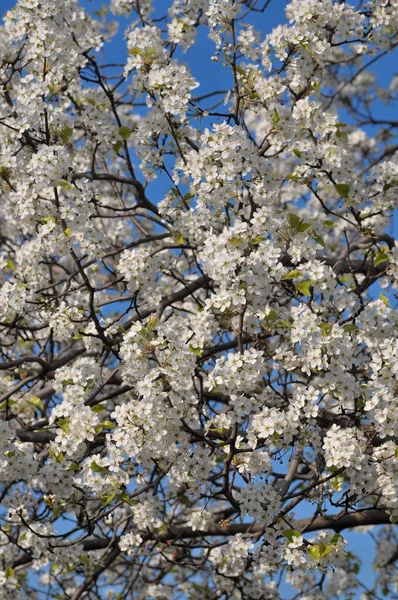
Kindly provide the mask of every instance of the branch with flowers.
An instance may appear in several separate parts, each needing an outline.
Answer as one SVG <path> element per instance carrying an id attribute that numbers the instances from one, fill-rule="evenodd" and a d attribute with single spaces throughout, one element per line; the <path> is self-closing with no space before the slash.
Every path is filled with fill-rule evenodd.
<path id="1" fill-rule="evenodd" d="M 273 30 L 267 25 L 281 8 L 268 0 L 168 0 L 110 0 L 99 10 L 84 10 L 77 0 L 16 0 L 14 9 L 6 12 L 0 31 L 0 575 L 2 599 L 131 600 L 243 600 L 305 598 L 391 597 L 397 589 L 398 506 L 397 301 L 398 254 L 394 221 L 398 195 L 397 122 L 392 113 L 398 98 L 398 78 L 380 82 L 376 74 L 397 51 L 398 8 L 390 1 L 290 0 Z M 372 578 L 364 577 L 361 551 L 352 544 L 351 528 L 362 536 L 364 549 L 375 553 Z"/>

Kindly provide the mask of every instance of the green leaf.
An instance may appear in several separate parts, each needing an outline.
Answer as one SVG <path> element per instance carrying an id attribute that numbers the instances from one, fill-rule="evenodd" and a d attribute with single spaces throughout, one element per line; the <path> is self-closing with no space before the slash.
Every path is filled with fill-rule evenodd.
<path id="1" fill-rule="evenodd" d="M 159 318 L 155 316 L 151 315 L 148 319 L 146 323 L 146 327 L 148 331 L 153 331 L 153 330 L 157 325 L 159 322 Z"/>
<path id="2" fill-rule="evenodd" d="M 116 426 L 112 421 L 108 420 L 104 420 L 101 425 L 105 429 L 114 429 Z"/>
<path id="3" fill-rule="evenodd" d="M 6 262 L 7 267 L 11 270 L 14 271 L 16 270 L 16 267 L 14 263 L 11 259 L 8 259 Z"/>
<path id="4" fill-rule="evenodd" d="M 62 505 L 58 505 L 57 507 L 53 509 L 53 519 L 54 519 L 60 515 L 64 509 L 64 506 Z"/>
<path id="5" fill-rule="evenodd" d="M 69 417 L 65 417 L 67 418 L 58 418 L 57 421 L 57 425 L 65 432 L 63 433 L 67 433 L 68 429 L 69 421 Z"/>
<path id="6" fill-rule="evenodd" d="M 74 187 L 69 181 L 62 179 L 58 181 L 57 185 L 61 187 L 64 191 L 69 191 L 74 189 Z M 54 222 L 55 222 L 55 219 L 53 218 L 50 219 Z M 41 219 L 41 222 L 43 222 L 43 219 Z"/>
<path id="7" fill-rule="evenodd" d="M 64 455 L 62 453 L 58 453 L 56 456 L 56 462 L 58 463 L 62 463 L 64 459 Z"/>
<path id="8" fill-rule="evenodd" d="M 297 230 L 299 233 L 303 233 L 308 230 L 311 226 L 311 224 L 309 223 L 304 222 L 300 220 L 300 222 L 298 226 Z"/>
<path id="9" fill-rule="evenodd" d="M 303 157 L 302 156 L 302 152 L 297 149 L 293 149 L 293 153 L 299 158 Z"/>
<path id="10" fill-rule="evenodd" d="M 289 224 L 292 229 L 297 230 L 300 224 L 301 220 L 299 216 L 295 214 L 292 213 L 288 213 L 287 216 L 287 220 Z"/>
<path id="11" fill-rule="evenodd" d="M 73 129 L 69 127 L 65 127 L 60 131 L 60 135 L 62 142 L 64 145 L 68 143 L 73 133 Z"/>
<path id="12" fill-rule="evenodd" d="M 328 544 L 326 545 L 322 542 L 320 542 L 319 545 L 321 558 L 325 557 L 326 556 L 331 552 L 336 549 L 336 546 L 334 545 Z"/>
<path id="13" fill-rule="evenodd" d="M 286 176 L 286 180 L 297 182 L 300 182 L 301 177 L 297 174 L 296 174 L 291 173 Z"/>
<path id="14" fill-rule="evenodd" d="M 321 557 L 321 553 L 320 550 L 319 545 L 313 545 L 308 548 L 307 547 L 307 552 L 310 556 L 311 557 L 317 561 L 320 561 Z"/>
<path id="15" fill-rule="evenodd" d="M 265 320 L 268 322 L 272 322 L 278 319 L 279 315 L 279 314 L 276 310 L 272 309 L 270 309 L 270 310 L 266 316 Z"/>
<path id="16" fill-rule="evenodd" d="M 183 244 L 185 243 L 185 239 L 182 233 L 178 232 L 175 232 L 174 234 L 174 238 L 177 243 L 182 245 Z"/>
<path id="17" fill-rule="evenodd" d="M 109 470 L 106 468 L 97 464 L 94 460 L 90 465 L 91 470 L 94 472 L 96 472 L 104 474 L 109 474 Z"/>
<path id="18" fill-rule="evenodd" d="M 324 240 L 319 234 L 315 233 L 313 233 L 312 236 L 312 238 L 316 241 L 324 248 L 326 247 L 326 244 Z"/>
<path id="19" fill-rule="evenodd" d="M 294 325 L 290 322 L 285 320 L 281 320 L 279 323 L 279 325 L 284 326 L 282 327 L 292 328 L 293 326 Z"/>
<path id="20" fill-rule="evenodd" d="M 242 238 L 238 236 L 232 236 L 229 241 L 229 242 L 232 246 L 239 247 L 242 243 Z"/>
<path id="21" fill-rule="evenodd" d="M 281 279 L 284 280 L 289 280 L 297 278 L 301 276 L 302 276 L 302 272 L 298 270 L 294 270 L 290 271 L 284 275 L 283 275 Z"/>
<path id="22" fill-rule="evenodd" d="M 73 471 L 79 471 L 81 470 L 81 466 L 75 462 L 73 462 L 69 465 L 68 470 Z"/>
<path id="23" fill-rule="evenodd" d="M 359 331 L 359 327 L 356 325 L 352 323 L 344 325 L 343 330 L 346 332 L 350 332 L 354 331 L 357 332 Z"/>
<path id="24" fill-rule="evenodd" d="M 117 154 L 118 154 L 123 145 L 123 143 L 120 139 L 118 142 L 113 145 L 113 151 Z"/>
<path id="25" fill-rule="evenodd" d="M 323 222 L 323 226 L 326 227 L 333 227 L 337 225 L 334 221 L 328 220 L 326 220 Z"/>
<path id="26" fill-rule="evenodd" d="M 129 49 L 128 54 L 132 56 L 140 55 L 142 54 L 142 50 L 138 47 L 134 47 Z"/>
<path id="27" fill-rule="evenodd" d="M 280 120 L 280 117 L 276 109 L 275 107 L 272 116 L 272 121 L 274 125 L 275 125 L 279 124 Z"/>
<path id="28" fill-rule="evenodd" d="M 190 353 L 191 352 L 200 358 L 201 358 L 203 353 L 202 349 L 196 347 L 191 344 L 189 346 Z"/>
<path id="29" fill-rule="evenodd" d="M 394 515 L 396 516 L 390 517 L 391 522 L 395 524 L 398 523 L 398 515 Z"/>
<path id="30" fill-rule="evenodd" d="M 80 557 L 79 558 L 83 564 L 87 567 L 91 566 L 90 565 L 90 561 L 88 557 L 86 555 L 82 554 L 78 556 Z"/>
<path id="31" fill-rule="evenodd" d="M 129 128 L 124 126 L 119 128 L 118 132 L 120 136 L 123 140 L 127 140 L 130 136 L 132 132 L 133 131 Z"/>
<path id="32" fill-rule="evenodd" d="M 103 497 L 103 502 L 105 507 L 106 506 L 111 503 L 114 498 L 115 498 L 116 494 L 117 493 L 113 492 L 112 493 L 108 495 Z"/>
<path id="33" fill-rule="evenodd" d="M 106 404 L 98 404 L 96 405 L 91 407 L 91 411 L 94 413 L 100 413 L 104 411 L 106 407 Z"/>
<path id="34" fill-rule="evenodd" d="M 7 406 L 9 408 L 14 405 L 17 404 L 17 401 L 9 399 L 7 400 L 5 400 L 0 403 L 0 411 L 5 410 L 6 410 Z"/>
<path id="35" fill-rule="evenodd" d="M 41 410 L 44 410 L 44 406 L 41 399 L 40 398 L 36 396 L 33 396 L 28 399 L 28 403 L 33 405 Z"/>
<path id="36" fill-rule="evenodd" d="M 64 233 L 67 238 L 68 238 L 72 235 L 72 231 L 73 232 L 71 228 L 68 228 L 64 230 Z"/>
<path id="37" fill-rule="evenodd" d="M 125 502 L 132 507 L 133 503 L 128 494 L 126 493 L 128 492 L 122 492 L 119 496 L 119 498 Z"/>
<path id="38" fill-rule="evenodd" d="M 341 540 L 344 540 L 343 536 L 338 533 L 335 533 L 330 540 L 330 543 L 333 544 L 334 544 Z"/>
<path id="39" fill-rule="evenodd" d="M 347 184 L 335 184 L 334 186 L 336 191 L 339 195 L 339 196 L 343 198 L 347 198 L 349 195 L 350 190 L 350 186 Z"/>
<path id="40" fill-rule="evenodd" d="M 336 125 L 337 126 L 336 135 L 337 139 L 342 139 L 343 137 L 347 137 L 347 132 L 344 128 L 348 127 L 347 126 L 347 124 L 339 122 L 337 122 Z"/>
<path id="41" fill-rule="evenodd" d="M 389 260 L 389 258 L 387 254 L 383 252 L 378 252 L 375 257 L 374 261 L 374 265 L 376 266 L 381 263 Z"/>
<path id="42" fill-rule="evenodd" d="M 258 246 L 262 241 L 263 243 L 264 239 L 262 236 L 255 236 L 251 238 L 250 237 L 249 244 L 252 247 Z"/>
<path id="43" fill-rule="evenodd" d="M 380 292 L 379 298 L 385 305 L 385 306 L 389 307 L 390 305 L 389 299 L 384 295 L 381 293 Z"/>
<path id="44" fill-rule="evenodd" d="M 298 292 L 299 292 L 305 296 L 310 296 L 311 294 L 310 289 L 312 285 L 312 281 L 310 280 L 306 280 L 299 283 L 295 286 Z"/>
<path id="45" fill-rule="evenodd" d="M 322 331 L 322 335 L 325 337 L 329 334 L 332 328 L 332 324 L 329 322 L 322 322 L 319 326 Z"/>
<path id="46" fill-rule="evenodd" d="M 299 531 L 292 529 L 291 529 L 284 531 L 283 534 L 290 542 L 293 542 L 293 539 L 301 536 L 301 534 Z"/>
<path id="47" fill-rule="evenodd" d="M 51 217 L 41 217 L 40 221 L 41 221 L 42 224 L 46 224 L 50 222 L 55 224 L 56 220 L 55 218 L 50 216 Z M 65 180 L 60 180 L 63 181 Z"/>
<path id="48" fill-rule="evenodd" d="M 4 573 L 5 577 L 8 578 L 13 577 L 15 576 L 15 572 L 13 568 L 11 567 L 7 567 Z"/>

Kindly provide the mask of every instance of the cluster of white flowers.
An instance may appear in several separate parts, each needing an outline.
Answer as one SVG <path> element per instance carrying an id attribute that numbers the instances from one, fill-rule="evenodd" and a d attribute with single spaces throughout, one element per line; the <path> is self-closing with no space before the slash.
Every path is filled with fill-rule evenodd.
<path id="1" fill-rule="evenodd" d="M 57 340 L 61 341 L 70 339 L 79 329 L 79 322 L 82 322 L 82 313 L 76 304 L 69 306 L 64 302 L 62 302 L 57 310 L 52 312 L 49 321 L 49 326 L 54 330 L 54 334 Z"/>
<path id="2" fill-rule="evenodd" d="M 162 44 L 159 31 L 156 27 L 145 26 L 141 28 L 134 28 L 128 32 L 129 59 L 125 68 L 125 75 L 134 70 L 138 73 L 133 76 L 132 88 L 146 94 L 146 101 L 148 106 L 155 106 L 164 113 L 178 117 L 183 121 L 191 95 L 191 91 L 200 85 L 191 75 L 187 66 L 179 63 L 175 60 L 171 59 Z"/>
<path id="3" fill-rule="evenodd" d="M 216 360 L 216 364 L 209 375 L 206 387 L 210 390 L 217 388 L 236 391 L 248 391 L 256 387 L 261 379 L 264 365 L 262 352 L 251 348 L 250 350 L 246 350 L 241 354 L 229 354 L 225 357 Z"/>
<path id="4" fill-rule="evenodd" d="M 250 540 L 246 540 L 242 534 L 237 534 L 230 539 L 228 543 L 224 546 L 212 549 L 210 553 L 210 560 L 220 573 L 229 577 L 239 577 L 242 573 L 245 567 L 249 554 L 249 552 L 254 546 Z"/>
<path id="5" fill-rule="evenodd" d="M 138 548 L 143 541 L 141 534 L 131 532 L 124 535 L 120 538 L 119 545 L 120 549 L 124 552 L 131 556 L 135 554 Z"/>
<path id="6" fill-rule="evenodd" d="M 265 483 L 252 482 L 239 492 L 237 496 L 243 515 L 247 514 L 265 526 L 271 523 L 273 519 L 279 512 L 281 505 L 281 500 L 280 496 L 273 487 Z"/>
<path id="7" fill-rule="evenodd" d="M 174 0 L 169 9 L 168 13 L 171 19 L 167 26 L 168 28 L 168 39 L 174 43 L 179 45 L 186 51 L 195 41 L 197 26 L 199 23 L 204 21 L 204 14 L 208 5 L 207 0 L 191 0 L 189 3 L 184 0 Z"/>
<path id="8" fill-rule="evenodd" d="M 339 2 L 335 0 L 291 0 L 286 7 L 286 21 L 269 32 L 258 31 L 268 4 L 236 0 L 111 0 L 108 4 L 118 23 L 108 21 L 107 6 L 90 17 L 75 0 L 17 0 L 0 29 L 0 455 L 1 494 L 0 565 L 1 598 L 32 597 L 36 580 L 22 570 L 35 568 L 47 598 L 119 595 L 137 600 L 187 598 L 280 599 L 280 572 L 303 600 L 356 595 L 358 563 L 341 536 L 326 529 L 357 522 L 357 518 L 398 521 L 398 386 L 397 309 L 392 290 L 398 288 L 398 245 L 392 238 L 391 218 L 397 206 L 398 164 L 394 139 L 397 122 L 379 116 L 380 101 L 393 107 L 398 98 L 396 77 L 384 91 L 377 75 L 368 68 L 397 47 L 398 1 Z M 391 529 L 377 537 L 381 554 L 374 596 L 390 594 L 396 534 Z M 126 61 L 122 64 L 98 52 L 120 25 L 125 26 Z M 207 87 L 205 61 L 212 54 L 211 73 L 224 69 L 219 85 Z M 194 43 L 209 35 L 197 70 Z M 310 518 L 297 520 L 290 510 L 298 503 Z"/>
<path id="9" fill-rule="evenodd" d="M 188 523 L 194 531 L 201 530 L 206 530 L 209 524 L 213 521 L 214 517 L 211 513 L 203 509 L 204 510 L 193 510 L 189 517 Z"/>
<path id="10" fill-rule="evenodd" d="M 4 319 L 12 319 L 15 314 L 20 314 L 27 300 L 27 291 L 25 285 L 21 283 L 12 283 L 7 281 L 1 286 L 0 293 L 0 301 L 1 313 Z"/>
<path id="11" fill-rule="evenodd" d="M 366 439 L 363 433 L 353 428 L 349 428 L 343 429 L 334 423 L 327 432 L 323 443 L 323 447 L 325 454 L 326 466 L 339 468 L 344 467 L 355 469 L 360 471 L 363 467 L 365 459 Z"/>
<path id="12" fill-rule="evenodd" d="M 259 439 L 264 440 L 267 445 L 272 447 L 280 445 L 289 445 L 294 437 L 298 433 L 300 426 L 300 409 L 293 404 L 285 411 L 275 408 L 264 407 L 253 416 L 248 428 L 248 435 L 249 445 L 255 448 Z"/>

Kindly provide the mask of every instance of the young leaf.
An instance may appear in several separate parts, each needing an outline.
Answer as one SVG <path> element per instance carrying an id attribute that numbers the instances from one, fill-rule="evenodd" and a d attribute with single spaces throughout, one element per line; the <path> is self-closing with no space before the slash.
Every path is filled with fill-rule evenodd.
<path id="1" fill-rule="evenodd" d="M 309 229 L 310 227 L 311 229 L 311 225 L 312 224 L 301 221 L 300 220 L 299 226 L 298 224 L 297 230 L 299 233 L 303 233 Z"/>
<path id="2" fill-rule="evenodd" d="M 343 328 L 345 332 L 353 332 L 353 331 L 357 332 L 359 331 L 359 327 L 356 325 L 352 323 L 351 323 L 344 325 L 344 327 Z"/>
<path id="3" fill-rule="evenodd" d="M 116 496 L 116 492 L 114 490 L 112 493 L 108 495 L 103 497 L 103 501 L 104 505 L 105 506 L 109 505 L 115 497 Z"/>
<path id="4" fill-rule="evenodd" d="M 299 531 L 292 529 L 290 529 L 285 531 L 284 530 L 283 535 L 290 541 L 288 542 L 293 542 L 294 540 L 294 538 L 298 538 L 301 537 L 301 533 Z"/>
<path id="5" fill-rule="evenodd" d="M 284 280 L 289 280 L 297 278 L 301 276 L 302 274 L 302 272 L 298 270 L 294 270 L 290 271 L 284 275 L 283 275 L 281 279 Z"/>
<path id="6" fill-rule="evenodd" d="M 320 561 L 321 557 L 321 553 L 319 545 L 311 545 L 308 549 L 307 547 L 307 552 L 310 556 L 312 558 L 317 561 Z"/>
<path id="7" fill-rule="evenodd" d="M 389 260 L 389 258 L 387 254 L 383 252 L 378 252 L 375 257 L 374 261 L 374 265 L 376 266 L 381 263 Z"/>
<path id="8" fill-rule="evenodd" d="M 350 190 L 350 186 L 347 184 L 335 184 L 334 186 L 336 191 L 339 195 L 339 196 L 343 198 L 347 198 L 349 195 Z"/>
<path id="9" fill-rule="evenodd" d="M 80 471 L 82 467 L 78 464 L 75 462 L 71 462 L 68 468 L 68 470 L 73 471 Z"/>
<path id="10" fill-rule="evenodd" d="M 73 129 L 69 127 L 65 127 L 60 131 L 60 135 L 62 142 L 64 145 L 68 143 L 73 133 Z"/>
<path id="11" fill-rule="evenodd" d="M 31 404 L 42 411 L 44 410 L 44 406 L 42 401 L 39 397 L 35 396 L 31 396 L 28 400 L 29 404 Z"/>
<path id="12" fill-rule="evenodd" d="M 129 128 L 124 126 L 119 128 L 118 132 L 120 136 L 123 140 L 127 140 L 130 136 L 132 132 L 133 131 Z"/>
<path id="13" fill-rule="evenodd" d="M 116 155 L 117 154 L 118 154 L 123 145 L 123 144 L 122 140 L 120 140 L 114 144 L 112 148 Z"/>
<path id="14" fill-rule="evenodd" d="M 98 465 L 94 460 L 90 465 L 91 470 L 94 472 L 96 472 L 104 474 L 109 474 L 109 470 L 106 468 L 100 465 Z"/>
<path id="15" fill-rule="evenodd" d="M 15 572 L 13 568 L 11 567 L 7 567 L 5 570 L 4 574 L 5 578 L 15 577 Z"/>
<path id="16" fill-rule="evenodd" d="M 313 233 L 312 236 L 312 238 L 316 241 L 324 248 L 326 247 L 326 244 L 324 240 L 319 234 L 315 233 Z"/>
<path id="17" fill-rule="evenodd" d="M 280 120 L 280 117 L 276 109 L 275 107 L 272 116 L 272 121 L 274 125 L 275 125 L 279 124 Z"/>
<path id="18" fill-rule="evenodd" d="M 310 280 L 306 280 L 296 284 L 296 288 L 298 292 L 299 292 L 305 296 L 310 296 L 311 294 L 310 289 L 312 285 L 312 281 Z"/>
<path id="19" fill-rule="evenodd" d="M 297 230 L 300 224 L 301 220 L 299 216 L 293 213 L 288 213 L 287 216 L 287 220 L 290 226 L 293 230 Z"/>
<path id="20" fill-rule="evenodd" d="M 123 493 L 119 494 L 119 498 L 125 502 L 132 507 L 133 503 L 132 501 L 127 493 L 128 492 L 121 492 Z"/>

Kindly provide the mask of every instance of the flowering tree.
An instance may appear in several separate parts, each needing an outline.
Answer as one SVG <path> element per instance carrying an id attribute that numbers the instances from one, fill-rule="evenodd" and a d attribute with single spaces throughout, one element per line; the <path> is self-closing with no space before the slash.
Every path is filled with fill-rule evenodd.
<path id="1" fill-rule="evenodd" d="M 149 0 L 111 0 L 109 10 L 128 19 L 126 57 L 124 64 L 106 62 L 102 46 L 117 30 L 105 12 L 89 15 L 73 0 L 18 0 L 0 29 L 0 234 L 1 238 L 0 339 L 0 472 L 0 598 L 179 600 L 267 600 L 290 597 L 307 599 L 396 597 L 398 494 L 398 359 L 396 299 L 398 252 L 390 225 L 398 194 L 398 121 L 378 117 L 381 101 L 388 105 L 398 101 L 398 77 L 382 90 L 370 68 L 398 45 L 398 0 L 292 0 L 286 7 L 287 24 L 259 33 L 253 25 L 266 17 L 271 0 L 181 0 L 153 3 Z M 228 89 L 219 89 L 217 81 L 196 81 L 189 68 L 197 34 L 204 31 L 214 43 L 213 59 L 228 75 Z M 346 546 L 346 528 L 380 525 L 363 539 L 377 546 L 374 582 L 364 585 L 359 560 Z M 200 94 L 199 83 L 212 89 Z"/>

